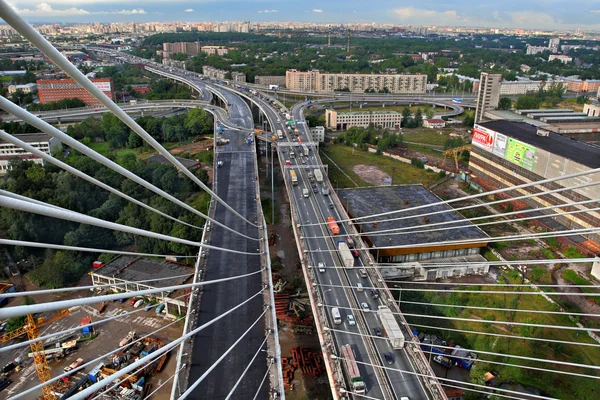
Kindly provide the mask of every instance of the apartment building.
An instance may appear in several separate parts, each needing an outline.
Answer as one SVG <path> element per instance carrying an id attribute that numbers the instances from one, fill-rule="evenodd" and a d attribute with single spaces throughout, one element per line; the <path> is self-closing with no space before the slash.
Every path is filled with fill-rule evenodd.
<path id="1" fill-rule="evenodd" d="M 263 85 L 265 86 L 272 85 L 285 86 L 286 82 L 286 76 L 255 76 L 255 83 L 259 85 Z"/>
<path id="2" fill-rule="evenodd" d="M 38 91 L 38 96 L 41 104 L 45 104 L 51 102 L 55 102 L 69 98 L 77 98 L 81 100 L 88 106 L 102 106 L 101 102 L 95 98 L 76 82 L 72 79 L 60 79 L 56 80 L 39 80 L 36 82 Z M 114 100 L 114 86 L 112 78 L 92 78 L 91 80 L 94 85 L 110 98 Z"/>
<path id="3" fill-rule="evenodd" d="M 474 125 L 472 141 L 472 148 L 469 165 L 471 184 L 486 191 L 495 190 L 567 175 L 588 170 L 600 168 L 600 147 L 581 142 L 536 126 L 524 122 L 497 120 Z M 600 227 L 600 212 L 588 210 L 597 207 L 597 202 L 584 205 L 561 207 L 548 210 L 538 210 L 542 208 L 600 198 L 600 185 L 566 190 L 548 195 L 542 193 L 552 190 L 567 187 L 577 187 L 587 183 L 600 182 L 600 172 L 583 176 L 498 194 L 500 198 L 513 198 L 518 195 L 539 194 L 539 196 L 510 202 L 515 210 L 530 209 L 537 209 L 540 217 L 536 220 L 547 229 L 557 231 Z M 573 238 L 572 244 L 587 254 L 600 252 L 600 234 L 591 234 Z M 562 213 L 581 209 L 581 212 L 567 215 Z M 560 214 L 552 217 L 543 217 L 548 214 Z"/>
<path id="4" fill-rule="evenodd" d="M 600 80 L 583 80 L 579 79 L 562 77 L 557 79 L 558 80 L 565 83 L 568 91 L 577 92 L 577 93 L 594 92 L 600 91 Z"/>
<path id="5" fill-rule="evenodd" d="M 573 61 L 572 57 L 566 55 L 562 55 L 550 54 L 548 60 L 550 62 L 554 60 L 560 60 L 564 65 Z"/>
<path id="6" fill-rule="evenodd" d="M 325 128 L 322 126 L 315 126 L 317 127 L 313 127 L 309 128 L 309 136 L 311 137 L 311 141 L 316 142 L 324 142 L 325 138 Z"/>
<path id="7" fill-rule="evenodd" d="M 9 94 L 12 94 L 18 92 L 16 91 L 21 91 L 25 94 L 34 93 L 37 91 L 37 85 L 34 83 L 27 83 L 29 84 L 19 85 L 9 85 L 7 90 Z"/>
<path id="8" fill-rule="evenodd" d="M 10 162 L 17 159 L 29 161 L 42 165 L 44 165 L 44 160 L 38 156 L 26 151 L 23 149 L 8 142 L 6 142 L 0 139 L 0 174 L 4 174 L 11 169 Z M 46 134 L 40 133 L 36 133 L 32 134 L 14 134 L 15 137 L 37 149 L 42 151 L 47 154 L 53 153 L 62 149 L 62 145 L 59 140 Z"/>
<path id="9" fill-rule="evenodd" d="M 480 78 L 480 83 L 477 100 L 477 106 L 475 116 L 475 124 L 483 119 L 486 110 L 495 108 L 498 106 L 502 81 L 502 74 L 491 74 L 486 72 L 482 72 Z"/>
<path id="10" fill-rule="evenodd" d="M 240 72 L 231 72 L 232 80 L 236 82 L 245 83 L 246 81 L 246 76 L 244 73 Z"/>
<path id="11" fill-rule="evenodd" d="M 220 56 L 224 55 L 228 53 L 228 48 L 224 46 L 203 46 L 198 42 L 175 42 L 173 43 L 163 43 L 163 58 L 168 59 L 175 53 L 182 53 L 186 54 L 190 56 L 195 56 L 202 52 L 209 54 L 215 54 Z"/>
<path id="12" fill-rule="evenodd" d="M 386 90 L 391 93 L 409 94 L 418 93 L 425 93 L 427 82 L 427 75 L 421 74 L 368 74 L 322 73 L 317 70 L 303 72 L 292 69 L 286 71 L 286 88 L 294 90 L 331 92 L 340 91 L 348 91 L 356 93 L 363 93 L 367 90 L 382 91 Z"/>
<path id="13" fill-rule="evenodd" d="M 591 103 L 587 104 L 586 103 L 583 110 L 583 114 L 584 113 L 591 117 L 600 117 L 600 102 L 598 101 L 592 101 Z"/>
<path id="14" fill-rule="evenodd" d="M 209 77 L 222 80 L 225 79 L 225 75 L 227 74 L 227 71 L 218 69 L 210 66 L 204 65 L 203 68 L 203 74 Z"/>
<path id="15" fill-rule="evenodd" d="M 394 130 L 399 130 L 401 125 L 402 117 L 401 113 L 394 111 L 367 111 L 345 112 L 338 112 L 333 109 L 327 109 L 325 114 L 326 122 L 326 128 L 334 130 L 346 130 L 352 127 L 367 127 L 371 124 L 383 129 Z"/>

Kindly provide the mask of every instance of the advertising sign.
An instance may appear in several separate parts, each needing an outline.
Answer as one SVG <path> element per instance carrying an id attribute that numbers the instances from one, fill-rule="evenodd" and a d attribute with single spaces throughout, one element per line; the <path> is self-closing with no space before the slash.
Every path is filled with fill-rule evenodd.
<path id="1" fill-rule="evenodd" d="M 527 144 L 523 143 L 512 138 L 509 138 L 505 156 L 505 159 L 531 171 L 533 169 L 535 158 L 536 152 L 536 148 Z"/>
<path id="2" fill-rule="evenodd" d="M 475 125 L 473 130 L 472 139 L 472 144 L 484 149 L 491 152 L 494 141 L 494 131 L 490 130 L 479 125 Z"/>
<path id="3" fill-rule="evenodd" d="M 93 82 L 95 86 L 99 89 L 104 92 L 110 92 L 111 90 L 111 82 Z"/>
<path id="4" fill-rule="evenodd" d="M 506 135 L 496 132 L 494 141 L 492 151 L 494 154 L 504 158 L 506 151 L 508 139 Z"/>

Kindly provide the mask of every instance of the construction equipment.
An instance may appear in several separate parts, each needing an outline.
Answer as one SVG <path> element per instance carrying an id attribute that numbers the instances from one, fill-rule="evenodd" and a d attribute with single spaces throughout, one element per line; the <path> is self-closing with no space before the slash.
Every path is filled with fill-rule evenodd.
<path id="1" fill-rule="evenodd" d="M 47 325 L 70 314 L 79 307 L 74 307 L 69 309 L 61 311 L 50 319 L 46 320 L 42 318 L 36 318 L 31 314 L 27 315 L 26 324 L 22 327 L 12 331 L 0 337 L 0 343 L 4 343 L 8 341 L 21 336 L 26 333 L 29 340 L 34 340 L 39 338 L 40 334 L 40 327 Z M 39 382 L 42 384 L 51 379 L 50 368 L 47 361 L 43 342 L 38 340 L 31 343 L 30 347 L 33 354 L 34 362 Z M 42 386 L 43 399 L 48 400 L 53 400 L 57 397 L 54 394 L 54 383 Z"/>
<path id="2" fill-rule="evenodd" d="M 464 151 L 470 151 L 471 149 L 471 145 L 469 144 L 467 145 L 466 145 L 450 149 L 444 151 L 443 155 L 442 168 L 445 164 L 445 161 L 447 157 L 449 158 L 453 158 L 455 162 L 455 166 L 457 171 L 459 170 L 458 160 Z"/>

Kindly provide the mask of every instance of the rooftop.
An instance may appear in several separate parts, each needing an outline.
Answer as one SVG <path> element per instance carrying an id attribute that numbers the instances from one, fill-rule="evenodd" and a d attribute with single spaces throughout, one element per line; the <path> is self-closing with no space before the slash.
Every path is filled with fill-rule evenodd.
<path id="1" fill-rule="evenodd" d="M 375 247 L 404 246 L 455 240 L 481 239 L 485 241 L 489 238 L 483 231 L 464 219 L 461 215 L 446 204 L 438 205 L 391 215 L 365 219 L 358 221 L 360 230 L 365 233 Z M 339 190 L 338 194 L 342 202 L 347 205 L 348 212 L 353 218 L 405 209 L 436 203 L 441 201 L 438 197 L 422 185 L 416 184 L 412 185 L 405 185 L 343 189 Z M 436 227 L 440 228 L 453 226 L 454 229 L 424 231 L 420 232 L 400 231 L 406 234 L 368 236 L 369 232 L 392 229 L 412 227 L 423 229 L 427 224 L 422 217 L 380 222 L 375 226 L 367 221 L 383 220 L 387 218 L 400 218 L 417 215 L 423 213 L 450 210 L 452 211 L 429 216 L 429 224 L 456 221 L 456 224 Z"/>
<path id="2" fill-rule="evenodd" d="M 159 288 L 179 285 L 185 283 L 191 276 L 175 278 L 177 276 L 189 274 L 193 274 L 194 269 L 182 264 L 170 262 L 162 262 L 151 259 L 124 255 L 116 258 L 100 268 L 93 271 L 94 274 L 117 278 L 126 281 L 140 281 L 144 280 L 170 278 L 154 282 L 147 283 L 147 285 Z"/>
<path id="3" fill-rule="evenodd" d="M 582 142 L 551 132 L 546 136 L 541 136 L 537 135 L 537 127 L 523 122 L 498 120 L 479 124 L 484 127 L 503 134 L 528 144 L 552 153 L 577 162 L 590 168 L 600 168 L 600 147 Z"/>
<path id="4" fill-rule="evenodd" d="M 31 133 L 29 134 L 14 134 L 13 136 L 27 143 L 29 143 L 48 142 L 51 138 L 51 136 L 47 134 L 43 133 Z M 1 139 L 0 140 L 0 144 L 3 143 L 7 143 L 7 142 Z"/>
<path id="5" fill-rule="evenodd" d="M 343 112 L 338 112 L 338 114 L 349 115 L 354 115 L 375 114 L 379 114 L 386 115 L 395 114 L 399 115 L 402 114 L 396 111 L 341 111 Z"/>

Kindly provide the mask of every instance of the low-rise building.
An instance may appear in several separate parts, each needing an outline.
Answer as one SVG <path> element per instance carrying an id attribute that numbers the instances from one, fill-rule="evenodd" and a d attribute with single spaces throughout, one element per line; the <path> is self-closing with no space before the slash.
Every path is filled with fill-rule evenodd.
<path id="1" fill-rule="evenodd" d="M 432 118 L 430 119 L 424 119 L 423 122 L 423 126 L 427 128 L 436 129 L 445 128 L 447 122 L 442 119 L 436 119 Z"/>
<path id="2" fill-rule="evenodd" d="M 560 60 L 564 65 L 573 61 L 572 57 L 566 55 L 562 55 L 550 54 L 548 60 L 550 62 L 554 60 Z"/>
<path id="3" fill-rule="evenodd" d="M 10 162 L 14 160 L 22 160 L 31 161 L 44 166 L 44 160 L 38 156 L 8 142 L 0 140 L 0 174 L 4 174 L 11 169 Z M 47 154 L 52 154 L 62 149 L 62 144 L 59 140 L 44 133 L 34 133 L 32 134 L 14 134 L 15 137 L 37 149 L 42 151 Z"/>
<path id="4" fill-rule="evenodd" d="M 335 130 L 346 130 L 352 127 L 367 127 L 372 124 L 382 129 L 395 130 L 399 130 L 401 125 L 402 117 L 401 113 L 394 111 L 363 111 L 339 112 L 334 109 L 327 109 L 325 115 L 327 128 Z"/>
<path id="5" fill-rule="evenodd" d="M 541 87 L 544 82 L 542 81 L 519 80 L 515 81 L 502 81 L 500 88 L 500 95 L 513 95 L 526 94 L 530 92 L 535 92 L 539 91 Z"/>
<path id="6" fill-rule="evenodd" d="M 481 249 L 486 246 L 489 238 L 481 229 L 474 225 L 422 185 L 417 184 L 349 189 L 340 189 L 337 193 L 350 218 L 361 218 L 355 226 L 377 263 L 383 264 L 380 270 L 385 279 L 409 278 L 416 280 L 431 280 L 475 274 L 486 274 L 489 269 L 489 263 L 481 254 Z M 421 209 L 411 210 L 413 207 L 430 205 L 427 209 L 433 215 L 421 217 Z M 383 213 L 394 213 L 384 218 L 369 216 Z M 434 227 L 438 222 L 445 226 Z M 468 266 L 461 265 L 469 262 Z M 389 263 L 394 265 L 384 266 Z"/>
<path id="7" fill-rule="evenodd" d="M 226 78 L 225 77 L 227 73 L 227 71 L 215 68 L 211 66 L 205 65 L 203 67 L 203 74 L 209 77 L 222 80 Z"/>
<path id="8" fill-rule="evenodd" d="M 550 49 L 548 47 L 544 46 L 532 46 L 528 44 L 526 47 L 526 54 L 529 55 L 533 55 L 545 52 L 546 51 L 550 51 Z"/>
<path id="9" fill-rule="evenodd" d="M 242 72 L 237 72 L 235 71 L 231 73 L 232 79 L 232 80 L 236 82 L 245 83 L 246 81 L 246 75 Z"/>
<path id="10" fill-rule="evenodd" d="M 591 92 L 597 92 L 600 88 L 600 80 L 583 80 L 575 78 L 561 77 L 556 79 L 565 83 L 568 91 L 580 93 Z"/>
<path id="11" fill-rule="evenodd" d="M 325 138 L 325 128 L 322 126 L 315 126 L 317 127 L 313 127 L 309 128 L 309 134 L 311 138 L 311 141 L 316 142 L 324 142 Z"/>
<path id="12" fill-rule="evenodd" d="M 75 81 L 72 79 L 58 79 L 54 80 L 37 80 L 38 96 L 41 104 L 45 104 L 51 102 L 57 102 L 64 99 L 73 98 L 77 98 L 81 100 L 88 106 L 100 106 L 103 104 L 94 97 Z M 109 98 L 114 99 L 114 86 L 112 78 L 93 78 L 89 80 Z"/>
<path id="13" fill-rule="evenodd" d="M 37 84 L 35 83 L 27 83 L 29 84 L 19 85 L 9 85 L 8 88 L 8 93 L 11 94 L 15 93 L 18 91 L 20 91 L 26 94 L 33 93 L 37 92 Z"/>
<path id="14" fill-rule="evenodd" d="M 583 111 L 585 114 L 591 117 L 600 117 L 600 102 L 598 101 L 594 101 L 588 104 L 585 104 Z"/>
<path id="15" fill-rule="evenodd" d="M 286 81 L 286 77 L 284 76 L 255 76 L 255 83 L 259 85 L 263 85 L 265 86 L 272 85 L 285 86 Z"/>

